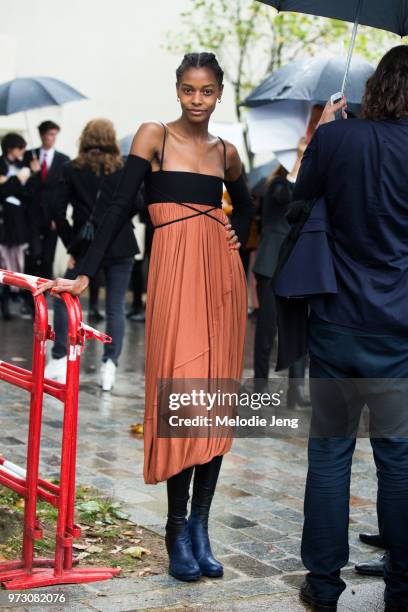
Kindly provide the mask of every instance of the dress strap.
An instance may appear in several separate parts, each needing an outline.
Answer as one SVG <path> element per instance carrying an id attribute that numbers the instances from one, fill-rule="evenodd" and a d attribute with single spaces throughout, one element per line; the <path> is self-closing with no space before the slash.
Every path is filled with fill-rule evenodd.
<path id="1" fill-rule="evenodd" d="M 160 170 L 164 169 L 163 168 L 164 154 L 166 140 L 167 132 L 167 126 L 162 122 L 160 122 L 163 127 L 164 131 L 162 148 L 160 160 Z"/>
<path id="2" fill-rule="evenodd" d="M 216 217 L 208 213 L 219 208 L 219 206 L 213 206 L 205 210 L 198 210 L 193 206 L 191 206 L 185 203 L 177 202 L 177 203 L 191 210 L 195 211 L 195 214 L 190 215 L 176 219 L 154 226 L 154 229 L 157 229 L 167 225 L 175 223 L 184 220 L 196 217 L 201 215 L 205 215 L 213 219 L 218 222 L 225 227 L 225 223 Z"/>
<path id="3" fill-rule="evenodd" d="M 227 169 L 227 153 L 226 146 L 224 140 L 220 137 L 218 135 L 218 137 L 221 142 L 223 146 L 224 154 L 224 177 L 225 177 Z"/>

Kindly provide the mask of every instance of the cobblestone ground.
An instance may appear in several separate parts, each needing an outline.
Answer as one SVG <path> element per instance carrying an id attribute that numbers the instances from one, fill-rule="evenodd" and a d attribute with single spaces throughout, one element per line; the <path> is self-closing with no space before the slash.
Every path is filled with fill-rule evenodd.
<path id="1" fill-rule="evenodd" d="M 42 589 L 46 592 L 64 591 L 67 600 L 63 607 L 52 605 L 53 610 L 88 610 L 113 611 L 170 609 L 231 610 L 247 611 L 262 610 L 285 612 L 304 610 L 296 592 L 305 572 L 299 556 L 302 522 L 302 504 L 306 471 L 305 441 L 298 439 L 235 440 L 232 452 L 226 456 L 212 509 L 211 536 L 215 553 L 225 566 L 225 577 L 217 580 L 203 579 L 193 584 L 181 583 L 166 575 L 119 579 L 93 584 Z M 162 535 L 166 512 L 165 485 L 145 486 L 142 478 L 143 442 L 128 435 L 130 423 L 143 422 L 143 324 L 128 323 L 125 347 L 114 393 L 102 395 L 98 390 L 95 373 L 101 353 L 100 346 L 89 345 L 84 357 L 80 401 L 77 482 L 92 485 L 122 501 L 132 520 Z M 339 611 L 369 612 L 383 609 L 381 580 L 359 577 L 354 573 L 353 564 L 378 553 L 358 542 L 359 531 L 376 531 L 376 482 L 370 447 L 367 440 L 359 440 L 354 458 L 350 534 L 350 561 L 343 574 L 349 586 L 340 599 Z M 26 438 L 26 414 L 25 395 L 0 382 L 0 449 L 10 460 L 24 464 L 23 452 Z M 18 319 L 8 323 L 0 322 L 0 357 L 30 367 L 30 322 Z M 61 407 L 51 397 L 45 404 L 42 444 L 42 476 L 57 476 L 58 458 L 56 454 L 60 439 Z M 248 322 L 245 376 L 250 377 L 253 322 Z M 5 591 L 0 591 L 0 609 L 41 611 L 41 606 L 9 608 Z"/>

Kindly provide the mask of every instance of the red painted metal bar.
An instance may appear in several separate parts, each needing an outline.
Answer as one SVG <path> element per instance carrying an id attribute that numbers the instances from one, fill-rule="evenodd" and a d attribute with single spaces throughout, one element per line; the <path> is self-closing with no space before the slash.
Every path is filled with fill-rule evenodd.
<path id="1" fill-rule="evenodd" d="M 79 368 L 77 368 L 79 357 L 77 346 L 79 325 L 77 308 L 76 310 L 72 296 L 63 293 L 63 297 L 68 314 L 68 351 L 65 404 L 61 456 L 60 488 L 60 510 L 58 516 L 57 524 L 55 558 L 55 572 L 57 576 L 62 576 L 63 570 L 72 566 L 72 547 L 73 543 L 72 536 L 67 530 L 69 520 L 68 505 L 72 474 L 71 467 L 73 462 L 72 453 L 72 448 L 74 441 L 74 426 L 78 405 Z M 71 564 L 64 564 L 65 554 L 71 560 Z"/>
<path id="2" fill-rule="evenodd" d="M 31 392 L 32 384 L 32 372 L 9 363 L 0 360 L 0 380 L 3 380 Z M 58 399 L 63 402 L 65 395 L 65 385 L 53 380 L 44 378 L 44 393 L 45 393 Z"/>
<path id="3" fill-rule="evenodd" d="M 84 324 L 79 300 L 68 294 L 60 294 L 67 308 L 69 329 L 68 336 L 67 382 L 63 384 L 44 378 L 46 339 L 53 339 L 54 335 L 48 323 L 48 314 L 44 295 L 34 297 L 35 311 L 32 371 L 0 361 L 0 379 L 28 391 L 31 397 L 29 419 L 29 429 L 27 449 L 27 470 L 23 469 L 0 456 L 0 482 L 17 492 L 25 498 L 23 546 L 22 560 L 0 562 L 0 581 L 6 588 L 16 590 L 57 584 L 90 582 L 112 578 L 121 571 L 117 568 L 75 568 L 72 549 L 73 539 L 80 536 L 80 528 L 74 522 L 76 455 L 80 356 L 87 339 L 94 338 L 103 342 L 112 341 L 108 336 Z M 64 415 L 61 448 L 60 482 L 58 486 L 40 478 L 38 472 L 39 463 L 43 396 L 44 392 L 64 402 Z M 34 541 L 42 537 L 42 528 L 36 516 L 37 498 L 44 499 L 58 508 L 55 544 L 55 555 L 53 559 L 34 558 Z M 0 270 L 0 283 L 12 285 L 34 292 L 45 279 Z"/>

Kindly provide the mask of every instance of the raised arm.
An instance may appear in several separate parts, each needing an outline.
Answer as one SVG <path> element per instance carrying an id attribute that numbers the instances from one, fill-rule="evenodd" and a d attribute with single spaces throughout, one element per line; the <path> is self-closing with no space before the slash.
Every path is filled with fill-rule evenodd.
<path id="1" fill-rule="evenodd" d="M 294 195 L 294 200 L 311 199 L 323 196 L 326 188 L 327 166 L 328 162 L 327 155 L 324 149 L 326 125 L 336 120 L 336 112 L 341 111 L 343 115 L 343 119 L 346 119 L 345 110 L 347 106 L 344 96 L 339 103 L 332 104 L 329 100 L 324 109 L 317 128 L 310 143 L 304 153 L 299 172 L 297 177 Z"/>
<path id="2" fill-rule="evenodd" d="M 240 243 L 244 246 L 248 239 L 251 221 L 254 215 L 254 207 L 242 169 L 242 163 L 236 147 L 230 143 L 226 143 L 227 147 L 227 168 L 225 180 L 225 185 L 230 196 L 233 209 L 231 219 L 231 224 L 237 235 Z"/>
<path id="3" fill-rule="evenodd" d="M 151 167 L 150 162 L 160 149 L 162 127 L 157 123 L 149 122 L 141 125 L 134 137 L 129 155 L 126 161 L 112 202 L 99 225 L 94 239 L 89 248 L 80 268 L 80 274 L 74 282 L 66 279 L 58 279 L 52 283 L 47 283 L 40 288 L 39 293 L 51 288 L 57 292 L 68 291 L 75 295 L 81 294 L 89 284 L 89 280 L 95 276 L 109 247 L 124 225 L 135 213 L 134 203 L 143 180 Z"/>

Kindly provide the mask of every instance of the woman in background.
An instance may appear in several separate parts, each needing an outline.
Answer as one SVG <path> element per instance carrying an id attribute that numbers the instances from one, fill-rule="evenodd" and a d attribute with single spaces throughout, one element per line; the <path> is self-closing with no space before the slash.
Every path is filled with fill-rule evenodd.
<path id="1" fill-rule="evenodd" d="M 76 279 L 90 242 L 83 239 L 84 226 L 90 222 L 97 228 L 112 201 L 114 193 L 122 176 L 124 163 L 121 156 L 113 123 L 106 119 L 94 119 L 86 125 L 80 137 L 78 157 L 65 165 L 63 178 L 56 202 L 56 220 L 57 230 L 70 256 L 65 279 Z M 125 299 L 134 257 L 138 250 L 131 222 L 128 220 L 121 229 L 117 239 L 104 253 L 100 263 L 105 275 L 106 287 L 106 332 L 112 339 L 112 344 L 105 344 L 100 372 L 100 385 L 104 391 L 110 391 L 114 385 L 117 366 L 122 347 L 125 327 Z M 65 304 L 60 300 L 56 300 L 54 310 L 54 328 L 56 337 L 52 352 L 52 359 L 46 366 L 46 377 L 65 381 L 67 362 L 67 343 L 68 325 Z M 67 207 L 70 202 L 73 208 L 73 227 L 66 218 Z M 136 193 L 130 204 L 132 210 L 136 211 L 139 200 Z"/>
<path id="2" fill-rule="evenodd" d="M 254 375 L 257 386 L 263 386 L 267 384 L 270 366 L 270 359 L 277 330 L 277 317 L 273 279 L 278 260 L 279 250 L 291 227 L 285 216 L 289 206 L 293 199 L 294 186 L 302 157 L 306 146 L 306 139 L 301 139 L 298 146 L 296 163 L 290 173 L 281 165 L 273 172 L 269 179 L 267 189 L 262 204 L 262 231 L 261 238 L 253 268 L 256 279 L 257 293 L 259 305 L 256 322 L 254 354 Z M 305 359 L 301 358 L 292 365 L 289 370 L 289 385 L 287 395 L 287 408 L 293 409 L 296 405 L 304 406 L 309 404 L 304 395 L 303 384 L 305 373 Z"/>

